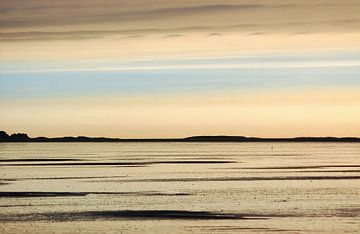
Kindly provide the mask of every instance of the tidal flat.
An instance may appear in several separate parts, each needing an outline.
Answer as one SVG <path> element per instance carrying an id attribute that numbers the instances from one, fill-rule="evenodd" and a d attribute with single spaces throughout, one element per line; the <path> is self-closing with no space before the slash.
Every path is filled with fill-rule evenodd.
<path id="1" fill-rule="evenodd" d="M 331 233 L 360 232 L 360 143 L 315 143 L 275 142 L 243 143 L 168 142 L 58 143 L 0 143 L 0 233 L 275 233 Z"/>

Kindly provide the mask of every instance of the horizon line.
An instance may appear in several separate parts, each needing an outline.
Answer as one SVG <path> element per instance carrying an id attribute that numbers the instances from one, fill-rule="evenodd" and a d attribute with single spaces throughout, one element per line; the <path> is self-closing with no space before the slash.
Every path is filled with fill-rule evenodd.
<path id="1" fill-rule="evenodd" d="M 331 136 L 307 136 L 285 137 L 258 137 L 235 135 L 197 135 L 184 137 L 172 138 L 130 138 L 108 137 L 100 136 L 102 137 L 76 136 L 46 137 L 44 136 L 33 137 L 29 137 L 26 133 L 14 133 L 10 135 L 5 131 L 0 131 L 0 142 L 273 142 L 277 141 L 282 142 L 360 142 L 360 137 L 348 136 L 337 137 Z"/>

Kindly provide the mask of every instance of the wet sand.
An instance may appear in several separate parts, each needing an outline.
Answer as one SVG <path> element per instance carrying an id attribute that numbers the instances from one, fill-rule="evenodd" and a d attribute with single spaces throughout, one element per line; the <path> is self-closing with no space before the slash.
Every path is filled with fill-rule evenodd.
<path id="1" fill-rule="evenodd" d="M 0 233 L 100 233 L 275 233 L 331 233 L 358 232 L 360 228 L 360 144 L 356 143 L 0 143 L 0 150 L 0 215 Z"/>

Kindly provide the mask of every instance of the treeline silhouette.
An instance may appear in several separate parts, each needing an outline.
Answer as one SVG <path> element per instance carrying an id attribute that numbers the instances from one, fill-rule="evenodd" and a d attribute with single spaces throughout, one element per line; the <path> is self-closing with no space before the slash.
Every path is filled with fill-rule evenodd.
<path id="1" fill-rule="evenodd" d="M 356 137 L 305 137 L 283 138 L 260 138 L 256 137 L 234 136 L 194 136 L 183 138 L 159 138 L 137 139 L 108 138 L 104 137 L 88 137 L 84 136 L 72 137 L 56 137 L 52 138 L 44 137 L 40 137 L 30 138 L 27 134 L 23 133 L 16 133 L 9 135 L 4 131 L 0 131 L 0 142 L 360 142 L 360 138 Z"/>

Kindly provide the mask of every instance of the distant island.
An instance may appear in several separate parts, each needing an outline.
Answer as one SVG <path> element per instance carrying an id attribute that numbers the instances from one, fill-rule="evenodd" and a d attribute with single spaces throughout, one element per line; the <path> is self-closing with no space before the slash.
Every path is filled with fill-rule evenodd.
<path id="1" fill-rule="evenodd" d="M 360 138 L 356 137 L 305 137 L 283 138 L 262 138 L 256 137 L 234 136 L 227 136 L 223 135 L 217 136 L 194 136 L 183 138 L 156 138 L 134 139 L 111 138 L 101 137 L 88 137 L 84 136 L 70 137 L 56 137 L 52 138 L 44 137 L 40 137 L 30 138 L 27 134 L 23 133 L 15 133 L 10 135 L 4 131 L 0 131 L 0 142 L 360 142 Z"/>

